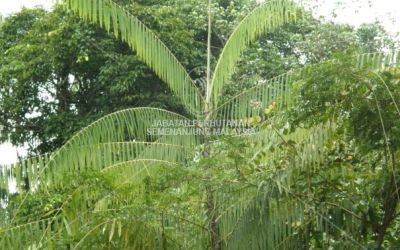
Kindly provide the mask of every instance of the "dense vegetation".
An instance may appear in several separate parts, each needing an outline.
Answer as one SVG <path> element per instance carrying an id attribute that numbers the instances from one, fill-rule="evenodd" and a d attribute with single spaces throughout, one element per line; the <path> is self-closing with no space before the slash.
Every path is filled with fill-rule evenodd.
<path id="1" fill-rule="evenodd" d="M 355 31 L 351 26 L 320 22 L 288 0 L 271 0 L 259 6 L 252 1 L 190 1 L 186 0 L 152 1 L 70 0 L 50 12 L 39 9 L 25 10 L 4 20 L 0 27 L 0 109 L 1 141 L 9 140 L 16 145 L 29 144 L 31 157 L 13 166 L 4 166 L 0 172 L 0 236 L 0 249 L 360 249 L 400 249 L 400 177 L 399 168 L 400 146 L 400 78 L 398 44 L 389 37 L 379 23 L 363 25 Z M 256 134 L 233 136 L 212 134 L 212 127 L 204 125 L 202 134 L 172 135 L 150 135 L 147 130 L 157 122 L 170 120 L 197 121 L 240 121 L 238 128 L 219 123 L 223 130 L 252 129 Z M 16 182 L 16 192 L 9 188 Z"/>

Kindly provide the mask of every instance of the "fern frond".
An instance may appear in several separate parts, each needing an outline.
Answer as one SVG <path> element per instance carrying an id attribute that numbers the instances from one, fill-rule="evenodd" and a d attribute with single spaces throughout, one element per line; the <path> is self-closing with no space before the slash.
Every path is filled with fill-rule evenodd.
<path id="1" fill-rule="evenodd" d="M 277 134 L 277 130 L 267 129 L 246 139 L 257 142 L 257 145 L 261 145 L 250 161 L 251 165 L 266 175 L 257 186 L 251 185 L 238 191 L 222 190 L 218 196 L 218 204 L 223 204 L 219 208 L 220 220 L 219 218 L 221 238 L 226 245 L 226 249 L 243 249 L 246 245 L 251 249 L 298 249 L 304 239 L 297 229 L 299 225 L 304 225 L 305 220 L 304 210 L 305 206 L 291 197 L 291 190 L 295 188 L 300 171 L 314 173 L 324 164 L 324 146 L 332 136 L 335 129 L 334 124 L 327 124 L 308 129 L 298 129 L 292 133 L 285 135 Z M 277 145 L 286 145 L 281 148 Z"/>

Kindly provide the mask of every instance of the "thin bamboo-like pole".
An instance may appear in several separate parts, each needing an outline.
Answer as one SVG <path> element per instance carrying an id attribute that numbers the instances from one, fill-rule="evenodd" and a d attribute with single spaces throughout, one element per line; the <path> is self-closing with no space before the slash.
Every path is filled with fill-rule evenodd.
<path id="1" fill-rule="evenodd" d="M 210 158 L 210 136 L 210 128 L 209 124 L 211 111 L 212 110 L 211 97 L 212 92 L 211 87 L 211 53 L 212 11 L 212 0 L 209 0 L 208 7 L 208 27 L 207 50 L 207 77 L 206 94 L 206 98 L 204 108 L 204 115 L 205 119 L 204 126 L 204 136 L 205 142 L 203 154 L 204 158 Z M 212 186 L 208 182 L 206 185 L 206 202 L 208 221 L 208 225 L 210 234 L 211 244 L 211 249 L 216 250 L 220 250 L 221 248 L 219 238 L 219 232 L 217 220 L 218 216 L 217 212 L 215 208 L 214 191 Z M 207 166 L 207 168 L 211 168 L 213 166 Z"/>

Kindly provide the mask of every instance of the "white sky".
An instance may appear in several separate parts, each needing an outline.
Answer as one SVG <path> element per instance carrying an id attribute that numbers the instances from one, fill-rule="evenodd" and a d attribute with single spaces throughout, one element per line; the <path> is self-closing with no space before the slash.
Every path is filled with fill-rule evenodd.
<path id="1" fill-rule="evenodd" d="M 329 19 L 339 23 L 348 23 L 357 27 L 358 26 L 363 23 L 370 23 L 378 20 L 382 22 L 386 29 L 393 35 L 397 35 L 400 31 L 400 0 L 321 0 L 315 1 L 312 2 L 318 2 L 318 6 L 317 11 L 314 11 L 316 17 L 318 10 L 323 16 L 327 16 Z M 332 17 L 332 10 L 336 9 L 335 14 L 337 15 L 336 19 Z"/>
<path id="2" fill-rule="evenodd" d="M 312 2 L 318 6 L 315 12 L 316 16 L 322 15 L 336 22 L 343 23 L 349 23 L 355 26 L 357 26 L 363 23 L 373 22 L 377 19 L 380 20 L 391 34 L 396 35 L 400 32 L 400 0 L 316 0 L 296 0 L 299 2 Z M 6 16 L 19 11 L 24 6 L 30 8 L 36 6 L 42 6 L 49 10 L 55 1 L 53 0 L 0 0 L 0 14 Z M 17 157 L 17 149 L 13 148 L 10 144 L 0 145 L 0 164 L 8 164 L 16 161 Z M 332 9 L 337 9 L 336 13 L 337 17 L 332 19 Z M 20 149 L 18 153 L 23 154 L 25 151 Z M 260 2 L 265 0 L 257 0 Z"/>
<path id="3" fill-rule="evenodd" d="M 8 164 L 15 163 L 17 160 L 17 153 L 24 155 L 25 155 L 25 150 L 21 149 L 18 150 L 10 144 L 9 143 L 5 143 L 5 144 L 0 145 L 0 165 L 3 164 Z"/>
<path id="4" fill-rule="evenodd" d="M 24 6 L 28 8 L 31 8 L 37 6 L 41 6 L 47 9 L 50 9 L 53 4 L 54 0 L 0 0 L 0 13 L 4 16 L 17 12 Z"/>

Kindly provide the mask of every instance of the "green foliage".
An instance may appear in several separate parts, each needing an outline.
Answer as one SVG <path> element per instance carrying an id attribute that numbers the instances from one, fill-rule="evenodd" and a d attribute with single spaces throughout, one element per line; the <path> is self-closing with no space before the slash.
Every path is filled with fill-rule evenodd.
<path id="1" fill-rule="evenodd" d="M 295 94 L 295 104 L 288 115 L 293 126 L 310 127 L 333 119 L 337 125 L 336 134 L 327 145 L 327 153 L 326 162 L 322 165 L 325 170 L 319 172 L 318 176 L 311 179 L 312 183 L 312 196 L 319 200 L 314 202 L 316 206 L 323 208 L 331 205 L 335 206 L 352 217 L 354 230 L 343 230 L 355 240 L 366 246 L 396 248 L 398 244 L 398 238 L 389 236 L 398 233 L 397 218 L 399 198 L 398 187 L 399 178 L 398 163 L 399 139 L 398 128 L 400 116 L 397 101 L 399 97 L 398 86 L 399 76 L 397 68 L 388 68 L 386 72 L 378 73 L 371 71 L 368 64 L 360 68 L 351 67 L 352 58 L 343 54 L 337 55 L 336 60 L 318 65 L 311 73 L 297 83 Z M 342 230 L 348 222 L 341 214 L 340 222 L 335 222 L 335 226 Z M 329 236 L 335 242 L 343 241 L 338 239 L 339 235 L 333 233 Z M 321 178 L 322 183 L 313 181 Z M 338 248 L 345 248 L 338 243 Z M 308 204 L 314 204 L 311 199 Z M 319 235 L 313 235 L 317 240 Z M 324 243 L 316 241 L 317 245 Z"/>
<path id="2" fill-rule="evenodd" d="M 388 49 L 391 50 L 395 50 L 399 48 L 399 42 L 390 37 L 385 30 L 382 24 L 378 22 L 368 24 L 362 24 L 357 30 L 357 35 L 361 45 L 364 52 L 376 52 L 380 50 Z"/>
<path id="3" fill-rule="evenodd" d="M 256 84 L 221 103 L 221 97 L 232 76 L 239 57 L 253 40 L 293 20 L 299 10 L 292 2 L 275 0 L 256 7 L 232 31 L 216 65 L 213 79 L 208 79 L 205 93 L 190 79 L 183 65 L 159 37 L 126 9 L 112 1 L 70 0 L 64 4 L 86 20 L 100 24 L 130 45 L 138 55 L 169 87 L 193 117 L 241 121 L 239 128 L 255 128 L 253 135 L 214 137 L 207 133 L 198 135 L 150 135 L 146 130 L 156 122 L 166 120 L 190 120 L 182 115 L 157 108 L 130 108 L 106 115 L 79 131 L 62 146 L 51 154 L 24 160 L 15 165 L 0 169 L 0 190 L 6 192 L 4 202 L 7 208 L 1 210 L 0 247 L 7 249 L 205 249 L 313 249 L 396 248 L 398 244 L 398 210 L 399 196 L 398 146 L 399 92 L 398 53 L 378 53 L 355 56 L 337 55 L 333 60 L 293 70 Z M 335 49 L 347 48 L 347 27 L 337 26 L 345 43 L 339 43 L 319 59 L 328 59 Z M 287 50 L 289 61 L 295 48 L 282 46 L 279 36 L 274 40 L 275 54 Z M 157 10 L 144 8 L 141 13 L 133 3 L 132 10 L 144 15 L 153 11 L 160 15 L 174 12 L 168 8 Z M 234 13 L 235 3 L 221 1 L 220 8 Z M 17 194 L 11 195 L 9 181 L 15 180 Z M 304 50 L 307 61 L 318 52 Z M 194 34 L 176 32 L 186 40 Z M 104 73 L 112 75 L 117 69 L 110 67 Z M 197 106 L 199 94 L 205 106 Z M 218 5 L 205 5 L 212 12 Z M 177 26 L 185 28 L 185 22 L 177 22 Z M 180 49 L 182 57 L 190 51 Z M 166 25 L 160 30 L 169 30 L 172 26 Z M 150 18 L 149 23 L 161 25 Z M 239 17 L 237 13 L 226 16 Z M 327 32 L 328 39 L 334 34 Z M 211 127 L 204 125 L 206 132 Z"/>
<path id="4" fill-rule="evenodd" d="M 296 104 L 295 117 L 292 122 L 297 125 L 301 123 L 304 126 L 309 126 L 325 122 L 334 117 L 347 123 L 347 130 L 351 131 L 351 137 L 360 141 L 360 145 L 367 145 L 373 148 L 381 148 L 387 145 L 397 152 L 399 143 L 397 139 L 399 135 L 397 125 L 399 121 L 400 115 L 397 101 L 400 97 L 398 90 L 398 81 L 399 75 L 397 69 L 393 68 L 379 74 L 375 72 L 371 72 L 368 64 L 361 68 L 352 67 L 353 62 L 353 58 L 339 53 L 334 61 L 320 64 L 316 67 L 304 78 L 297 82 L 295 96 Z"/>
<path id="5" fill-rule="evenodd" d="M 135 56 L 131 53 L 126 45 L 116 42 L 113 38 L 97 28 L 80 21 L 75 16 L 57 8 L 54 12 L 46 13 L 41 9 L 27 10 L 6 19 L 1 29 L 1 51 L 5 56 L 1 58 L 1 122 L 3 126 L 2 141 L 10 139 L 13 144 L 18 145 L 30 144 L 30 153 L 43 153 L 51 151 L 65 143 L 76 131 L 103 116 L 121 109 L 143 105 L 169 109 L 183 113 L 183 109 L 177 100 L 171 96 L 159 79 Z"/>

